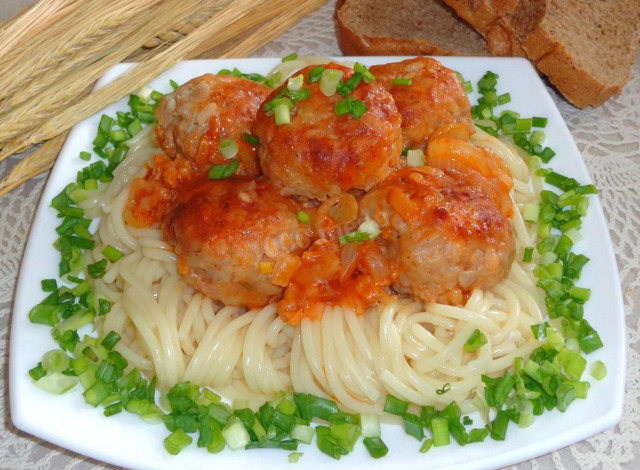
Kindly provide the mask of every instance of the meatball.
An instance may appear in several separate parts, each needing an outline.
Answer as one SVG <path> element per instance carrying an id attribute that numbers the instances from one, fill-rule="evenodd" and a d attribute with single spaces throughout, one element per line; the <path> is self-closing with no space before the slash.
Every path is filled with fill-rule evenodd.
<path id="1" fill-rule="evenodd" d="M 290 257 L 296 256 L 309 246 L 310 238 L 305 226 L 297 221 L 298 206 L 290 198 L 280 195 L 268 181 L 261 177 L 234 176 L 227 179 L 200 181 L 180 194 L 178 202 L 166 229 L 167 240 L 174 246 L 178 259 L 179 270 L 189 284 L 211 298 L 229 305 L 257 308 L 276 300 L 282 295 L 282 287 L 273 283 L 272 274 L 276 272 L 278 263 Z"/>
<path id="2" fill-rule="evenodd" d="M 394 173 L 381 184 L 365 195 L 360 202 L 360 215 L 375 220 L 381 228 L 380 242 L 386 251 L 386 255 L 400 263 L 400 275 L 391 286 L 398 292 L 414 296 L 425 302 L 438 302 L 458 305 L 463 303 L 474 288 L 486 288 L 495 285 L 507 275 L 514 257 L 515 245 L 509 219 L 504 216 L 490 197 L 480 192 L 462 179 L 445 173 L 441 170 L 429 167 L 408 167 Z"/>
<path id="3" fill-rule="evenodd" d="M 429 137 L 442 126 L 453 123 L 464 123 L 473 131 L 473 125 L 470 110 L 470 103 L 462 85 L 455 73 L 436 60 L 424 56 L 397 62 L 373 66 L 369 69 L 375 76 L 377 82 L 381 83 L 392 95 L 402 118 L 402 127 L 405 147 L 424 149 Z M 394 84 L 395 79 L 411 80 L 411 84 Z"/>
<path id="4" fill-rule="evenodd" d="M 309 90 L 310 98 L 295 102 L 290 113 L 290 124 L 277 124 L 272 113 L 264 108 L 268 102 L 286 92 L 286 83 L 272 93 L 258 112 L 253 132 L 260 141 L 258 148 L 259 159 L 262 170 L 280 189 L 283 194 L 296 195 L 322 200 L 352 189 L 367 190 L 385 178 L 398 160 L 402 150 L 401 118 L 390 94 L 380 84 L 361 81 L 346 98 L 337 92 L 327 97 L 320 89 L 320 82 L 309 83 L 309 72 L 316 67 L 310 66 L 295 74 L 304 77 L 304 88 Z M 336 103 L 346 100 L 357 100 L 365 104 L 367 109 L 359 118 L 349 113 L 336 115 Z M 344 83 L 355 73 L 352 69 L 332 63 L 323 67 L 342 71 Z"/>
<path id="5" fill-rule="evenodd" d="M 222 139 L 229 138 L 236 142 L 238 149 L 236 157 L 241 164 L 237 173 L 255 175 L 260 174 L 254 146 L 243 139 L 243 133 L 250 133 L 259 106 L 272 90 L 265 85 L 234 76 L 206 74 L 188 81 L 174 92 L 163 97 L 155 113 L 157 124 L 155 131 L 157 141 L 163 150 L 172 158 L 180 156 L 192 161 L 203 167 L 224 163 L 227 158 L 219 151 L 219 145 Z"/>

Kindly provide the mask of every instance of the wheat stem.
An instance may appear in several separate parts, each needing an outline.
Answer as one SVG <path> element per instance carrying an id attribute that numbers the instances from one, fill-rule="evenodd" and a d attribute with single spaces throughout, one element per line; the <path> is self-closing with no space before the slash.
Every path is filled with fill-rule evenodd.
<path id="1" fill-rule="evenodd" d="M 0 92 L 5 98 L 0 109 L 5 110 L 10 107 L 12 96 L 26 85 L 38 79 L 48 79 L 48 73 L 56 67 L 70 67 L 87 61 L 95 51 L 108 50 L 119 43 L 137 25 L 144 24 L 142 15 L 149 13 L 152 6 L 160 0 L 148 0 L 133 2 L 126 0 L 114 0 L 109 4 L 98 2 L 88 2 L 73 17 L 64 19 L 35 38 L 23 47 L 18 47 L 0 61 L 2 88 Z M 77 25 L 66 24 L 75 20 Z"/>
<path id="2" fill-rule="evenodd" d="M 0 183 L 0 197 L 31 178 L 50 169 L 53 165 L 60 150 L 67 136 L 68 131 L 60 134 L 44 143 L 20 161 Z"/>
<path id="3" fill-rule="evenodd" d="M 97 112 L 106 106 L 116 101 L 121 97 L 136 90 L 161 73 L 185 58 L 191 51 L 218 34 L 229 24 L 244 15 L 257 5 L 255 0 L 235 0 L 231 5 L 180 41 L 118 78 L 111 83 L 75 103 L 70 103 L 57 113 L 48 115 L 40 127 L 26 136 L 22 136 L 20 132 L 5 131 L 0 121 L 0 141 L 6 140 L 6 135 L 14 134 L 12 140 L 7 143 L 0 153 L 0 161 L 15 153 L 21 152 L 31 146 L 51 138 L 61 132 L 68 129 L 83 119 Z"/>
<path id="4" fill-rule="evenodd" d="M 136 28 L 118 47 L 114 47 L 107 55 L 85 67 L 79 67 L 73 70 L 66 76 L 64 81 L 52 84 L 38 96 L 32 96 L 0 116 L 0 142 L 5 142 L 18 138 L 22 134 L 28 132 L 62 112 L 63 116 L 78 100 L 79 93 L 86 88 L 87 84 L 92 84 L 99 78 L 111 67 L 125 58 L 151 35 L 165 30 L 179 18 L 186 18 L 198 6 L 199 0 L 183 0 L 176 5 L 173 1 L 166 0 L 160 3 L 154 11 L 151 19 L 147 19 L 143 28 Z"/>
<path id="5" fill-rule="evenodd" d="M 13 47 L 19 43 L 23 43 L 36 35 L 40 32 L 76 10 L 84 0 L 39 0 L 28 8 L 24 10 L 13 18 L 8 20 L 1 25 L 0 32 L 0 57 L 5 56 Z"/>

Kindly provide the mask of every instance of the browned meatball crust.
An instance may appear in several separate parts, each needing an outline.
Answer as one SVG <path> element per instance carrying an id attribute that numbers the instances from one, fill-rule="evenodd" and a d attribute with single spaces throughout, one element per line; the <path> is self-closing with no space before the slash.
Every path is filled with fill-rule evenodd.
<path id="1" fill-rule="evenodd" d="M 187 282 L 206 295 L 227 305 L 261 307 L 279 298 L 283 288 L 273 283 L 271 273 L 272 269 L 282 257 L 300 253 L 309 246 L 310 241 L 307 229 L 297 221 L 296 215 L 299 208 L 290 198 L 280 195 L 268 181 L 260 177 L 235 176 L 227 179 L 217 180 L 202 180 L 181 194 L 167 228 L 167 237 L 174 246 L 178 259 L 179 270 Z"/>
<path id="2" fill-rule="evenodd" d="M 283 194 L 296 195 L 323 200 L 331 196 L 353 189 L 367 190 L 385 178 L 397 161 L 402 151 L 401 119 L 390 94 L 379 84 L 361 82 L 350 95 L 354 99 L 362 101 L 368 109 L 359 119 L 347 114 L 337 116 L 335 110 L 336 103 L 346 98 L 337 93 L 327 97 L 319 90 L 319 82 L 309 83 L 306 77 L 315 66 L 310 66 L 293 75 L 301 74 L 305 79 L 304 86 L 310 90 L 310 98 L 296 103 L 291 113 L 290 123 L 277 125 L 273 115 L 265 110 L 263 105 L 257 115 L 253 134 L 260 139 L 258 150 L 261 169 L 280 189 Z M 347 81 L 353 73 L 352 69 L 336 64 L 327 64 L 325 68 L 339 69 L 344 73 L 343 80 Z M 265 104 L 278 95 L 286 85 L 286 82 L 265 100 Z"/>
<path id="3" fill-rule="evenodd" d="M 402 127 L 405 146 L 409 148 L 424 148 L 430 136 L 442 126 L 453 123 L 465 123 L 473 131 L 469 100 L 460 81 L 454 72 L 436 60 L 426 57 L 418 57 L 397 62 L 372 66 L 370 70 L 381 84 L 390 91 L 402 118 Z M 395 78 L 412 80 L 410 84 L 393 84 Z"/>
<path id="4" fill-rule="evenodd" d="M 380 240 L 387 252 L 388 257 L 400 262 L 401 272 L 393 287 L 400 293 L 412 295 L 425 302 L 437 302 L 461 305 L 473 288 L 488 288 L 502 280 L 509 273 L 515 250 L 515 245 L 510 223 L 489 197 L 481 193 L 463 180 L 447 174 L 438 169 L 427 167 L 408 167 L 393 174 L 361 199 L 360 207 L 361 215 L 375 220 L 382 229 Z"/>
<path id="5" fill-rule="evenodd" d="M 243 139 L 243 134 L 251 131 L 259 105 L 272 90 L 268 86 L 245 79 L 233 76 L 205 74 L 187 82 L 174 92 L 163 97 L 155 113 L 157 124 L 155 131 L 157 141 L 163 150 L 171 157 L 181 156 L 203 167 L 224 163 L 226 158 L 219 150 L 220 141 L 225 138 L 234 139 L 238 147 L 237 157 L 241 164 L 238 173 L 256 175 L 260 173 L 254 146 Z"/>

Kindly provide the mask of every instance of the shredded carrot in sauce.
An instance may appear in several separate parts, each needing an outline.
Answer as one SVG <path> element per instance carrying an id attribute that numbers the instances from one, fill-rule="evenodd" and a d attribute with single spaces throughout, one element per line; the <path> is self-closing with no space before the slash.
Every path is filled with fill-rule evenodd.
<path id="1" fill-rule="evenodd" d="M 171 159 L 162 153 L 153 156 L 153 165 L 147 165 L 147 172 L 145 177 L 136 178 L 132 181 L 124 216 L 127 224 L 136 227 L 149 227 L 161 223 L 172 210 L 177 193 L 180 188 L 192 181 L 198 176 L 198 172 L 190 161 L 180 158 Z"/>
<path id="2" fill-rule="evenodd" d="M 340 247 L 337 242 L 328 240 L 319 240 L 302 255 L 300 265 L 293 275 L 284 292 L 283 299 L 279 301 L 277 307 L 280 317 L 288 323 L 296 325 L 304 318 L 315 320 L 321 319 L 326 306 L 339 306 L 353 311 L 359 315 L 364 313 L 369 306 L 389 296 L 387 288 L 397 276 L 397 268 L 387 261 L 382 254 L 378 245 L 373 241 L 357 243 L 357 256 L 351 266 L 342 266 Z M 346 268 L 348 275 L 344 276 Z"/>

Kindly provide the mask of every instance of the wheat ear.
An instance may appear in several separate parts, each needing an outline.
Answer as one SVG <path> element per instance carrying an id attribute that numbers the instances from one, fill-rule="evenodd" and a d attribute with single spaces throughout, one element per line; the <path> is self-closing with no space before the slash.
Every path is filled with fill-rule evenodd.
<path id="1" fill-rule="evenodd" d="M 4 179 L 0 183 L 0 197 L 26 181 L 48 170 L 52 167 L 61 148 L 67 136 L 68 130 L 47 141 L 37 148 L 18 163 Z"/>
<path id="2" fill-rule="evenodd" d="M 60 113 L 65 116 L 69 116 L 68 109 L 74 109 L 81 91 L 101 77 L 111 67 L 125 58 L 151 35 L 158 31 L 163 31 L 179 17 L 187 17 L 198 4 L 198 0 L 183 0 L 177 5 L 170 1 L 162 2 L 154 12 L 152 18 L 145 22 L 144 28 L 138 28 L 131 33 L 125 42 L 97 61 L 85 67 L 72 70 L 67 76 L 63 82 L 53 84 L 49 87 L 39 96 L 33 96 L 6 112 L 0 115 L 0 143 L 14 140 L 10 148 L 16 148 L 16 143 L 23 139 L 21 135 L 30 132 L 50 119 L 54 119 Z M 0 161 L 7 156 L 5 147 L 0 155 Z"/>

